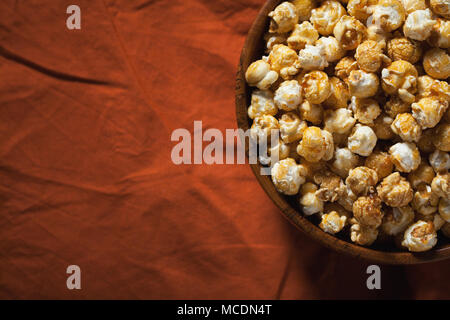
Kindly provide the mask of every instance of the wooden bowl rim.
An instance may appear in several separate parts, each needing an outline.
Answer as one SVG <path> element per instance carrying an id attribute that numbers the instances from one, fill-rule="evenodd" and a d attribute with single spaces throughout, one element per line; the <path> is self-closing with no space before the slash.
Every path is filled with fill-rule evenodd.
<path id="1" fill-rule="evenodd" d="M 342 253 L 358 258 L 384 264 L 418 264 L 438 261 L 450 258 L 450 245 L 428 251 L 423 253 L 397 252 L 382 251 L 360 246 L 340 239 L 325 232 L 308 220 L 288 203 L 284 196 L 277 192 L 269 178 L 259 175 L 261 166 L 259 164 L 249 164 L 257 180 L 266 193 L 281 211 L 282 215 L 292 224 L 310 237 L 329 248 Z M 248 56 L 251 51 L 250 47 L 255 40 L 260 42 L 268 26 L 268 20 L 267 15 L 282 0 L 268 0 L 259 12 L 248 33 L 240 58 L 236 80 L 236 113 L 238 128 L 243 129 L 245 132 L 249 127 L 247 112 L 247 107 L 249 103 L 249 97 L 250 89 L 245 80 L 245 71 L 251 61 Z M 267 183 L 267 178 L 272 185 L 272 190 Z M 248 149 L 246 145 L 246 155 L 248 160 Z M 274 196 L 273 191 L 274 189 L 276 193 Z"/>

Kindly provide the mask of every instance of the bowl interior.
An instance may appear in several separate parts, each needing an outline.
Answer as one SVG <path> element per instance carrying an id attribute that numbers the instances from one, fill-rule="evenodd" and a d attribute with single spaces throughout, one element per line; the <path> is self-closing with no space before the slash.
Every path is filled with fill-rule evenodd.
<path id="1" fill-rule="evenodd" d="M 362 247 L 349 242 L 348 236 L 343 235 L 333 236 L 322 231 L 318 226 L 318 217 L 314 216 L 305 218 L 294 197 L 285 196 L 277 192 L 269 176 L 260 175 L 261 164 L 250 164 L 251 168 L 260 184 L 271 199 L 281 210 L 284 217 L 302 231 L 329 248 L 356 257 L 387 264 L 414 264 L 442 260 L 450 257 L 450 240 L 440 236 L 437 246 L 428 252 L 420 253 L 412 253 L 401 251 L 393 244 L 375 244 L 369 247 Z M 247 108 L 250 102 L 252 88 L 248 86 L 245 80 L 245 71 L 252 62 L 261 58 L 264 53 L 264 43 L 263 36 L 268 29 L 269 21 L 267 16 L 282 0 L 268 0 L 259 13 L 249 32 L 241 54 L 236 81 L 236 111 L 238 127 L 247 131 L 251 125 L 251 121 L 247 115 Z M 248 156 L 248 144 L 245 150 Z"/>

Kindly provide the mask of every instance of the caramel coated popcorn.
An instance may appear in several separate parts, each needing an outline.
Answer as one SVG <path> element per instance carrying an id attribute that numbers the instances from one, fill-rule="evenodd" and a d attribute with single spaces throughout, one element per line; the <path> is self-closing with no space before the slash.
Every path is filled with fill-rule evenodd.
<path id="1" fill-rule="evenodd" d="M 377 228 L 381 225 L 384 214 L 381 207 L 381 201 L 377 194 L 371 194 L 367 196 L 362 196 L 357 199 L 353 204 L 353 211 L 354 217 L 361 225 L 373 228 Z"/>
<path id="2" fill-rule="evenodd" d="M 252 138 L 270 139 L 275 132 L 279 134 L 278 142 L 268 141 L 267 154 L 258 158 L 262 165 L 271 166 L 272 181 L 279 192 L 287 196 L 295 196 L 299 212 L 312 218 L 324 232 L 346 238 L 357 245 L 370 246 L 376 241 L 385 243 L 391 240 L 399 248 L 413 252 L 431 250 L 442 236 L 450 237 L 450 84 L 450 4 L 448 0 L 289 0 L 281 3 L 269 13 L 269 27 L 264 36 L 262 47 L 265 55 L 248 66 L 245 77 L 252 90 L 247 113 L 252 124 L 250 134 Z M 271 156 L 278 153 L 278 162 L 272 163 Z"/>
<path id="3" fill-rule="evenodd" d="M 346 185 L 351 189 L 354 194 L 359 195 L 366 195 L 370 192 L 374 192 L 374 188 L 378 181 L 378 175 L 375 170 L 371 169 L 367 167 L 361 166 L 362 167 L 357 167 L 349 171 L 348 176 L 345 181 Z"/>
<path id="4" fill-rule="evenodd" d="M 333 32 L 336 39 L 340 42 L 343 49 L 348 50 L 352 50 L 357 48 L 367 35 L 367 28 L 359 21 L 353 17 L 349 16 L 342 16 L 335 26 Z"/>
<path id="5" fill-rule="evenodd" d="M 320 224 L 319 225 L 320 228 L 324 231 L 331 234 L 335 234 L 341 231 L 345 226 L 347 220 L 347 216 L 341 216 L 335 211 L 331 211 L 330 213 L 324 214 L 322 215 L 321 219 L 322 219 Z"/>
<path id="6" fill-rule="evenodd" d="M 271 91 L 263 90 L 255 90 L 252 94 L 250 107 L 248 109 L 248 114 L 249 118 L 254 119 L 263 115 L 269 115 L 273 116 L 277 114 L 278 109 L 275 105 L 274 100 L 274 95 Z"/>
<path id="7" fill-rule="evenodd" d="M 392 63 L 389 67 L 383 69 L 381 73 L 382 77 L 382 87 L 384 91 L 388 94 L 393 95 L 397 95 L 401 99 L 406 102 L 410 103 L 414 101 L 415 97 L 414 95 L 417 89 L 417 81 L 418 73 L 416 69 L 410 62 L 402 60 L 397 60 Z"/>
<path id="8" fill-rule="evenodd" d="M 425 70 L 428 75 L 434 78 L 439 79 L 447 79 L 450 75 L 450 55 L 445 51 L 441 49 L 437 48 L 433 48 L 426 52 L 423 61 L 423 65 Z"/>
<path id="9" fill-rule="evenodd" d="M 319 38 L 319 34 L 315 28 L 308 21 L 304 21 L 303 23 L 297 24 L 291 34 L 287 39 L 288 46 L 292 49 L 297 50 L 304 49 L 306 45 L 314 45 Z"/>
<path id="10" fill-rule="evenodd" d="M 407 205 L 412 201 L 413 195 L 413 191 L 408 181 L 397 172 L 395 172 L 383 179 L 377 188 L 378 195 L 380 196 L 382 201 L 391 207 L 403 207 Z"/>
<path id="11" fill-rule="evenodd" d="M 303 136 L 297 148 L 297 153 L 308 161 L 313 162 L 317 162 L 321 160 L 330 160 L 333 155 L 334 145 L 332 135 L 327 131 L 313 126 L 309 127 L 304 131 Z"/>
<path id="12" fill-rule="evenodd" d="M 305 182 L 304 173 L 301 166 L 299 166 L 292 158 L 287 158 L 276 163 L 272 168 L 271 172 L 272 180 L 274 184 L 278 191 L 284 194 L 289 195 L 293 195 L 297 194 L 301 185 Z"/>
<path id="13" fill-rule="evenodd" d="M 302 186 L 300 193 L 299 203 L 302 208 L 305 215 L 312 215 L 323 211 L 324 204 L 322 200 L 317 197 L 316 192 L 319 188 L 314 183 L 308 182 Z"/>
<path id="14" fill-rule="evenodd" d="M 383 49 L 381 44 L 373 40 L 367 40 L 359 45 L 356 50 L 355 56 L 357 60 L 359 67 L 363 70 L 367 72 L 377 72 L 384 62 L 388 64 L 392 61 L 383 53 Z"/>
<path id="15" fill-rule="evenodd" d="M 423 130 L 411 113 L 401 113 L 396 116 L 391 126 L 392 131 L 400 136 L 403 141 L 412 142 L 418 142 L 420 138 Z"/>
<path id="16" fill-rule="evenodd" d="M 408 37 L 396 37 L 388 41 L 387 46 L 387 51 L 388 55 L 393 61 L 402 60 L 407 61 L 413 64 L 417 63 L 420 59 L 423 51 L 419 41 L 415 41 L 407 38 Z"/>
<path id="17" fill-rule="evenodd" d="M 282 33 L 291 31 L 297 23 L 299 18 L 298 16 L 296 7 L 292 3 L 288 2 L 284 2 L 279 5 L 275 10 L 269 13 L 269 17 L 271 18 L 269 32 L 276 33 Z"/>
<path id="18" fill-rule="evenodd" d="M 310 20 L 321 35 L 329 35 L 333 33 L 333 30 L 336 24 L 342 16 L 346 14 L 344 7 L 337 1 L 333 1 L 327 0 L 322 3 L 320 7 L 312 10 Z"/>
<path id="19" fill-rule="evenodd" d="M 410 251 L 415 252 L 420 252 L 429 250 L 436 245 L 437 241 L 437 235 L 433 223 L 431 222 L 418 221 L 407 228 L 404 235 L 404 239 L 401 244 Z"/>

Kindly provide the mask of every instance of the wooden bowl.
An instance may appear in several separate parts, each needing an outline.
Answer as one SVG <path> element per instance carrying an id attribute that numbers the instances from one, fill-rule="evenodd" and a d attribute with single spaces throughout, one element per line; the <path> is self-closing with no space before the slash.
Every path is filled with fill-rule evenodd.
<path id="1" fill-rule="evenodd" d="M 329 248 L 351 256 L 385 264 L 415 264 L 436 261 L 450 258 L 450 244 L 448 240 L 440 238 L 437 246 L 431 250 L 423 253 L 414 253 L 399 251 L 394 244 L 390 245 L 374 245 L 370 247 L 365 247 L 359 246 L 347 241 L 345 237 L 336 237 L 324 232 L 315 224 L 303 215 L 292 197 L 287 197 L 277 192 L 271 180 L 270 176 L 264 176 L 260 174 L 261 164 L 251 164 L 251 168 L 257 179 L 265 191 L 272 200 L 281 210 L 283 216 L 289 220 L 292 224 L 315 240 Z M 254 61 L 260 59 L 264 51 L 264 42 L 263 37 L 268 28 L 269 20 L 267 16 L 282 0 L 268 0 L 259 13 L 249 32 L 241 54 L 237 75 L 236 84 L 236 111 L 238 127 L 244 130 L 248 130 L 251 125 L 250 120 L 247 115 L 247 109 L 250 104 L 251 89 L 247 84 L 245 80 L 245 72 L 249 65 Z M 247 157 L 248 155 L 248 146 L 246 146 Z"/>

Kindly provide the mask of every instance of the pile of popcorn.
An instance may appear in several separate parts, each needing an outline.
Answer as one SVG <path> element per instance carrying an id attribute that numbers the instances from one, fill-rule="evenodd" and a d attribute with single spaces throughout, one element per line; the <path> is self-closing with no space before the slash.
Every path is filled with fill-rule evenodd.
<path id="1" fill-rule="evenodd" d="M 272 181 L 279 192 L 296 198 L 304 216 L 317 215 L 320 221 L 319 228 L 330 234 L 347 233 L 352 242 L 365 246 L 392 241 L 400 248 L 415 252 L 430 250 L 438 242 L 438 234 L 450 238 L 450 109 L 450 89 L 448 81 L 450 76 L 450 0 L 343 0 L 338 1 L 294 0 L 281 3 L 269 14 L 270 26 L 265 38 L 266 55 L 250 65 L 246 72 L 246 80 L 253 89 L 248 115 L 252 120 L 251 135 L 269 139 L 274 130 L 280 134 L 277 145 L 270 144 L 269 153 L 277 152 L 280 160 L 275 164 L 266 159 L 263 164 L 271 166 Z"/>

